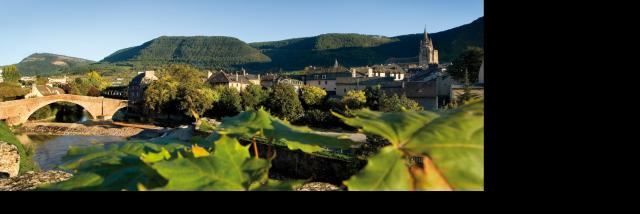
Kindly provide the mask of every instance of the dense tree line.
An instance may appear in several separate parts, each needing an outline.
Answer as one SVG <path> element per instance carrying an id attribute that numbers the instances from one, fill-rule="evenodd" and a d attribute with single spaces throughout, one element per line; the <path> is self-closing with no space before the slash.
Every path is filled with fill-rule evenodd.
<path id="1" fill-rule="evenodd" d="M 81 95 L 92 96 L 96 97 L 101 96 L 101 91 L 110 86 L 110 82 L 106 80 L 96 71 L 91 71 L 82 77 L 78 77 L 68 84 L 66 91 L 71 94 Z"/>
<path id="2" fill-rule="evenodd" d="M 148 111 L 158 114 L 180 114 L 197 119 L 202 116 L 219 119 L 226 117 L 234 116 L 243 111 L 254 109 L 265 108 L 273 115 L 293 123 L 326 128 L 339 127 L 347 127 L 339 119 L 332 115 L 331 111 L 347 114 L 352 110 L 367 108 L 387 111 L 422 110 L 416 102 L 403 96 L 393 95 L 388 97 L 378 86 L 359 91 L 350 91 L 341 99 L 329 98 L 326 91 L 321 88 L 312 86 L 303 86 L 298 90 L 290 84 L 280 84 L 267 88 L 257 85 L 250 85 L 241 91 L 225 86 L 213 87 L 204 81 L 203 72 L 193 66 L 183 65 L 171 65 L 159 70 L 160 79 L 151 83 L 145 91 L 145 107 Z"/>

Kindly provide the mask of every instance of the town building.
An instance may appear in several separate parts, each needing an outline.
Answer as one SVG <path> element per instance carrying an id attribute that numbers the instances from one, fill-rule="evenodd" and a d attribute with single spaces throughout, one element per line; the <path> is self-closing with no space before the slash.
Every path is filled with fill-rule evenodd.
<path id="1" fill-rule="evenodd" d="M 379 85 L 384 91 L 387 88 L 397 88 L 401 86 L 403 81 L 406 79 L 406 71 L 398 65 L 392 64 L 388 65 L 381 65 L 352 68 L 350 69 L 351 75 L 346 77 L 342 76 L 336 78 L 336 96 L 344 96 L 348 91 L 355 90 L 363 90 L 367 88 Z"/>
<path id="2" fill-rule="evenodd" d="M 46 96 L 56 95 L 65 94 L 64 90 L 60 88 L 51 87 L 46 85 L 42 85 L 32 84 L 31 92 L 25 95 L 25 98 L 34 98 Z"/>
<path id="3" fill-rule="evenodd" d="M 21 81 L 26 82 L 35 82 L 37 81 L 37 77 L 35 76 L 24 76 L 20 78 Z"/>
<path id="4" fill-rule="evenodd" d="M 65 75 L 64 77 L 58 78 L 48 78 L 48 81 L 47 85 L 53 87 L 55 85 L 63 85 L 67 84 L 68 80 L 68 77 Z"/>
<path id="5" fill-rule="evenodd" d="M 127 94 L 129 105 L 128 111 L 136 113 L 142 113 L 143 106 L 144 102 L 144 93 L 148 85 L 155 81 L 159 79 L 155 75 L 155 71 L 146 71 L 144 72 L 139 72 L 139 74 L 131 80 L 128 87 Z"/>
<path id="6" fill-rule="evenodd" d="M 4 82 L 3 75 L 3 69 L 0 69 L 0 83 Z"/>
<path id="7" fill-rule="evenodd" d="M 337 85 L 336 85 L 338 77 L 351 77 L 352 73 L 348 69 L 343 67 L 339 65 L 337 59 L 333 67 L 329 68 L 310 66 L 305 68 L 304 74 L 300 75 L 294 75 L 293 78 L 297 79 L 302 81 L 304 85 L 309 86 L 313 86 L 317 87 L 322 88 L 326 91 L 328 95 L 335 95 L 337 90 Z"/>
<path id="8" fill-rule="evenodd" d="M 419 59 L 419 66 L 423 68 L 427 68 L 431 66 L 437 66 L 439 63 L 439 55 L 438 50 L 435 49 L 433 44 L 433 40 L 429 38 L 429 37 L 426 30 L 426 25 L 425 27 L 424 34 L 424 38 L 421 40 L 420 45 L 420 52 L 418 57 Z"/>
<path id="9" fill-rule="evenodd" d="M 221 71 L 211 75 L 207 80 L 207 83 L 214 87 L 219 86 L 223 86 L 237 89 L 238 91 L 242 91 L 251 84 L 256 85 L 261 85 L 261 82 L 259 76 L 248 74 L 246 70 L 242 69 L 242 73 L 229 74 L 223 71 Z"/>
<path id="10" fill-rule="evenodd" d="M 269 88 L 279 84 L 288 84 L 292 85 L 298 92 L 304 85 L 304 82 L 300 80 L 281 75 L 275 74 L 267 74 L 263 76 L 258 75 L 261 81 L 260 85 L 265 88 Z"/>

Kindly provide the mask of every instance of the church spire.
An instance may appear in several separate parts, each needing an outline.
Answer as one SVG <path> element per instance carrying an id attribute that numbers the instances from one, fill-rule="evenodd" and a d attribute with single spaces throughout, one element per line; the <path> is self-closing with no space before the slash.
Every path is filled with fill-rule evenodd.
<path id="1" fill-rule="evenodd" d="M 426 28 L 426 24 L 425 23 L 424 34 L 424 40 L 425 42 L 429 40 L 428 35 Z"/>

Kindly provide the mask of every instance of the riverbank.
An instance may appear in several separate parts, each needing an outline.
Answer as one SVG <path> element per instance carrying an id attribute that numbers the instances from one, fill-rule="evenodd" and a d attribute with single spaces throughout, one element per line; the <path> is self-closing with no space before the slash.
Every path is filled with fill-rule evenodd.
<path id="1" fill-rule="evenodd" d="M 42 185 L 51 184 L 61 182 L 70 179 L 73 175 L 69 173 L 61 171 L 43 171 L 39 172 L 29 171 L 17 177 L 10 178 L 0 179 L 0 191 L 29 191 L 33 190 Z"/>
<path id="2" fill-rule="evenodd" d="M 123 123 L 110 123 L 90 124 L 68 123 L 38 122 L 28 122 L 13 131 L 17 134 L 30 134 L 47 135 L 66 136 L 70 135 L 85 136 L 104 136 L 125 137 L 129 137 L 137 135 L 144 131 L 146 129 L 154 129 L 159 128 L 151 126 L 141 127 L 137 125 L 128 126 Z"/>

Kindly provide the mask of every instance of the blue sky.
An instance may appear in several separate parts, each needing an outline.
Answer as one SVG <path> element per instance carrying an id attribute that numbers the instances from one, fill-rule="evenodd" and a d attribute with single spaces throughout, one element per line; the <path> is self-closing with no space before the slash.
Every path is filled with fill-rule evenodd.
<path id="1" fill-rule="evenodd" d="M 299 37 L 313 36 L 325 33 L 355 33 L 394 36 L 422 32 L 426 23 L 428 32 L 437 32 L 468 23 L 484 15 L 484 0 L 54 0 L 0 0 L 0 65 L 17 63 L 25 57 L 36 52 L 46 52 L 84 58 L 98 61 L 117 50 L 138 45 L 160 36 L 192 36 L 196 35 L 236 37 L 246 42 L 271 41 Z"/>

